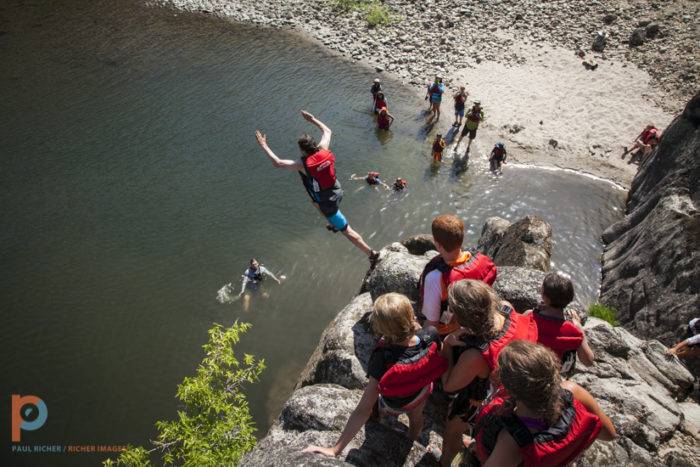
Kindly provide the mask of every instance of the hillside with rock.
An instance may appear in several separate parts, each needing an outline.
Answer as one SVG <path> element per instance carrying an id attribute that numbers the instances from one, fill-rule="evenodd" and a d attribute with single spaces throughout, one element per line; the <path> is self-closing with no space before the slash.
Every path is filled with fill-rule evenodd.
<path id="1" fill-rule="evenodd" d="M 430 246 L 429 236 L 419 236 L 388 246 L 381 251 L 380 260 L 364 281 L 362 293 L 354 298 L 326 328 L 293 393 L 284 405 L 280 415 L 267 434 L 243 460 L 241 465 L 377 465 L 400 466 L 437 465 L 436 459 L 425 449 L 430 443 L 440 444 L 447 404 L 443 395 L 437 393 L 432 396 L 426 409 L 426 421 L 422 435 L 416 443 L 410 442 L 406 436 L 405 416 L 369 421 L 339 458 L 330 458 L 299 452 L 310 443 L 330 446 L 334 444 L 361 395 L 367 381 L 366 370 L 370 354 L 376 343 L 376 337 L 371 334 L 368 319 L 374 298 L 389 291 L 402 292 L 415 299 L 418 293 L 417 282 L 422 268 L 436 253 Z M 697 420 L 691 422 L 683 412 L 689 412 L 683 401 L 692 388 L 693 377 L 677 360 L 669 360 L 664 355 L 665 347 L 657 341 L 645 341 L 632 336 L 627 330 L 590 317 L 584 327 L 596 356 L 596 365 L 586 369 L 578 368 L 573 378 L 593 394 L 613 420 L 620 436 L 616 441 L 610 443 L 596 442 L 579 461 L 579 465 L 667 465 L 692 466 L 700 456 Z M 511 301 L 522 311 L 536 304 L 543 272 L 525 267 L 526 259 L 520 265 L 500 266 L 495 288 L 502 297 Z M 538 218 L 529 218 L 512 224 L 521 235 L 502 235 L 510 227 L 495 220 L 488 221 L 479 244 L 507 250 L 522 248 L 522 238 L 540 238 L 543 226 Z M 532 251 L 534 258 L 541 258 L 550 254 L 541 247 L 540 251 Z M 503 245 L 504 238 L 517 245 Z M 493 229 L 493 224 L 499 224 L 505 229 Z M 509 288 L 510 283 L 519 284 L 516 288 Z"/>
<path id="2" fill-rule="evenodd" d="M 683 113 L 669 126 L 652 156 L 643 163 L 633 182 L 628 196 L 626 217 L 603 232 L 603 239 L 606 245 L 603 257 L 601 301 L 615 309 L 622 324 L 638 336 L 657 339 L 669 346 L 684 337 L 684 328 L 691 318 L 698 316 L 700 306 L 700 92 L 687 105 Z"/>

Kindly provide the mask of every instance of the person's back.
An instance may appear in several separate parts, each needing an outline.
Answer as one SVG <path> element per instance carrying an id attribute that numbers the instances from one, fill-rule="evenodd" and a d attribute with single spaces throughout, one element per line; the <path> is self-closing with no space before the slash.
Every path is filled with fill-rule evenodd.
<path id="1" fill-rule="evenodd" d="M 568 278 L 556 272 L 546 274 L 542 284 L 542 301 L 534 310 L 529 310 L 526 314 L 532 314 L 538 329 L 538 342 L 554 351 L 561 361 L 561 373 L 567 375 L 573 371 L 578 357 L 585 366 L 593 365 L 594 355 L 587 342 L 577 315 L 573 315 L 576 322 L 566 320 L 564 310 L 573 300 L 574 296 L 573 284 Z"/>
<path id="2" fill-rule="evenodd" d="M 425 325 L 435 326 L 442 337 L 460 327 L 448 309 L 447 294 L 449 285 L 457 281 L 465 279 L 477 279 L 491 285 L 495 282 L 497 274 L 497 268 L 489 257 L 480 253 L 473 254 L 461 249 L 464 235 L 464 225 L 460 219 L 452 215 L 439 215 L 433 221 L 431 227 L 434 244 L 440 255 L 434 258 L 426 264 L 419 280 L 419 288 L 420 292 L 419 305 L 420 311 L 425 319 Z"/>
<path id="3" fill-rule="evenodd" d="M 499 354 L 499 378 L 502 385 L 480 409 L 475 418 L 472 449 L 479 462 L 486 465 L 522 465 L 526 467 L 545 466 L 557 467 L 570 464 L 597 439 L 610 440 L 616 436 L 615 428 L 610 420 L 587 391 L 573 382 L 561 382 L 557 359 L 551 350 L 535 343 L 524 341 L 513 341 Z"/>

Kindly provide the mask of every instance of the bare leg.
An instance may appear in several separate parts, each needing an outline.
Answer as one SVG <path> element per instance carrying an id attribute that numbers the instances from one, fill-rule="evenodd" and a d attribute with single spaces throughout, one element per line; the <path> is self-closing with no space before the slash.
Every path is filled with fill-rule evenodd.
<path id="1" fill-rule="evenodd" d="M 436 116 L 436 120 L 439 120 L 440 116 L 440 103 L 436 103 L 435 106 Z"/>
<path id="2" fill-rule="evenodd" d="M 462 440 L 462 436 L 469 425 L 459 417 L 456 417 L 447 421 L 443 438 L 442 455 L 440 459 L 441 466 L 449 467 L 452 461 L 463 445 Z"/>
<path id="3" fill-rule="evenodd" d="M 347 238 L 359 249 L 368 256 L 372 253 L 372 250 L 365 242 L 360 234 L 354 231 L 349 225 L 346 230 L 342 231 L 343 235 Z"/>
<path id="4" fill-rule="evenodd" d="M 424 417 L 423 413 L 427 400 L 426 400 L 407 414 L 409 421 L 409 435 L 410 439 L 415 441 L 419 436 L 422 430 Z"/>
<path id="5" fill-rule="evenodd" d="M 243 311 L 247 313 L 250 312 L 251 306 L 251 294 L 249 293 L 244 293 L 243 297 L 242 298 L 242 303 Z"/>

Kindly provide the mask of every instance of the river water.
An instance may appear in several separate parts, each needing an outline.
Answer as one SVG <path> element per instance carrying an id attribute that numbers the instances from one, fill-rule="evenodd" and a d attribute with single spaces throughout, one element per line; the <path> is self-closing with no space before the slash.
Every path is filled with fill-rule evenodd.
<path id="1" fill-rule="evenodd" d="M 149 9 L 127 2 L 92 1 L 20 2 L 13 0 L 0 4 L 0 137 L 3 229 L 0 233 L 2 336 L 2 407 L 10 407 L 10 394 L 34 394 L 46 401 L 50 416 L 41 430 L 22 432 L 22 443 L 54 445 L 142 444 L 154 436 L 153 422 L 176 415 L 175 388 L 202 358 L 201 347 L 213 322 L 228 324 L 239 318 L 255 324 L 237 350 L 265 358 L 268 367 L 261 381 L 248 391 L 254 417 L 262 435 L 286 398 L 326 324 L 358 290 L 368 262 L 343 237 L 326 232 L 295 174 L 273 169 L 255 143 L 253 133 L 257 127 L 268 133 L 271 146 L 282 156 L 297 157 L 296 137 L 312 128 L 298 116 L 298 108 L 307 108 L 334 129 L 332 144 L 341 178 L 378 169 L 386 178 L 400 176 L 409 180 L 408 192 L 398 195 L 346 180 L 342 209 L 352 224 L 376 248 L 412 234 L 428 232 L 433 215 L 456 211 L 468 225 L 468 244 L 475 242 L 486 217 L 497 215 L 514 220 L 528 214 L 540 214 L 554 226 L 554 266 L 575 276 L 577 292 L 585 303 L 595 299 L 599 277 L 600 232 L 622 215 L 624 194 L 606 183 L 563 172 L 507 166 L 502 177 L 490 177 L 483 154 L 495 141 L 486 129 L 479 133 L 468 172 L 456 176 L 447 160 L 437 171 L 429 167 L 429 138 L 452 122 L 446 111 L 441 126 L 430 131 L 423 126 L 424 101 L 391 81 L 385 83 L 391 110 L 397 118 L 391 136 L 380 138 L 374 129 L 367 96 L 374 73 L 331 56 L 315 45 L 288 33 L 236 26 L 210 18 Z M 237 281 L 251 256 L 256 256 L 271 270 L 288 275 L 288 280 L 244 317 L 239 304 L 221 305 L 215 301 L 216 292 L 225 282 Z M 0 455 L 15 464 L 95 464 L 104 454 L 11 454 L 8 442 Z M 9 440 L 9 423 L 2 422 L 2 444 Z"/>

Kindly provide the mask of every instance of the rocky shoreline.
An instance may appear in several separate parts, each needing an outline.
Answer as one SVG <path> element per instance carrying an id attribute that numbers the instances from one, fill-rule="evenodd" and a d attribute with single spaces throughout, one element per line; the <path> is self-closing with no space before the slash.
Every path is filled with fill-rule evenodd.
<path id="1" fill-rule="evenodd" d="M 237 0 L 145 0 L 151 4 L 172 7 L 179 10 L 213 15 L 232 21 L 298 31 L 344 57 L 383 72 L 417 90 L 417 109 L 426 81 L 439 72 L 453 88 L 465 82 L 475 98 L 482 99 L 487 110 L 486 126 L 495 137 L 513 143 L 512 161 L 580 170 L 628 186 L 637 168 L 618 158 L 621 150 L 649 120 L 663 128 L 695 90 L 700 70 L 697 63 L 698 3 L 675 0 L 667 2 L 579 2 L 564 0 L 543 3 L 532 0 L 469 1 L 443 0 L 412 2 L 405 0 L 387 0 L 381 3 L 392 13 L 392 24 L 371 28 L 360 11 L 343 12 L 334 1 L 281 0 L 259 3 L 241 2 Z M 451 121 L 451 100 L 446 98 L 444 127 Z M 495 79 L 507 81 L 505 88 L 493 86 Z M 529 106 L 539 109 L 533 116 L 525 110 Z M 578 100 L 571 90 L 580 88 Z"/>

